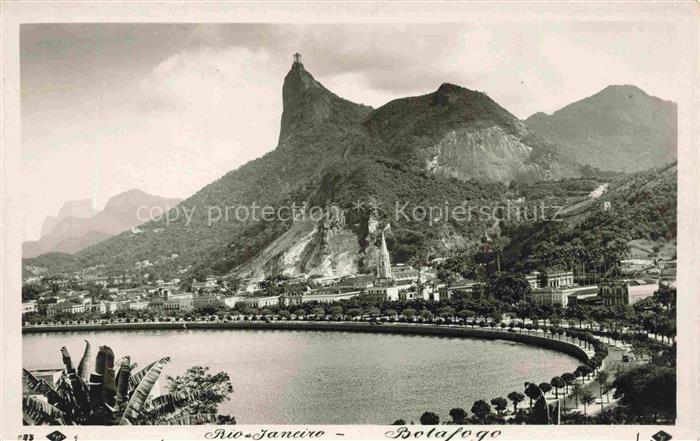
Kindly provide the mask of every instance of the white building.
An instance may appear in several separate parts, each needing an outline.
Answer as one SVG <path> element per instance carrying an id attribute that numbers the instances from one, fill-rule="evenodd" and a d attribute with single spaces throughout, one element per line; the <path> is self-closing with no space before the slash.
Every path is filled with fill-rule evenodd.
<path id="1" fill-rule="evenodd" d="M 558 305 L 565 309 L 568 305 L 568 298 L 569 294 L 563 290 L 558 288 L 549 287 L 545 288 L 539 288 L 531 291 L 530 295 L 532 300 L 536 303 L 546 305 Z"/>
<path id="2" fill-rule="evenodd" d="M 257 297 L 246 297 L 242 298 L 241 303 L 244 303 L 249 306 L 257 308 L 263 308 L 269 306 L 277 305 L 280 300 L 279 296 L 261 296 Z"/>
<path id="3" fill-rule="evenodd" d="M 195 279 L 192 283 L 192 289 L 195 290 L 205 289 L 204 290 L 212 289 L 217 286 L 217 281 L 215 277 L 211 276 L 208 276 L 205 281 L 200 282 Z"/>
<path id="4" fill-rule="evenodd" d="M 227 296 L 222 299 L 224 304 L 229 308 L 233 308 L 237 305 L 235 304 L 242 302 L 242 301 L 244 297 L 239 295 L 235 295 L 231 296 Z"/>
<path id="5" fill-rule="evenodd" d="M 622 280 L 613 282 L 603 283 L 599 285 L 599 294 L 603 300 L 604 305 L 609 306 L 615 306 L 632 305 L 644 299 L 652 296 L 659 288 L 658 283 L 648 283 L 643 280 Z"/>
<path id="6" fill-rule="evenodd" d="M 550 272 L 547 272 L 547 288 L 559 288 L 568 287 L 574 285 L 574 275 L 572 271 L 554 271 Z M 534 271 L 525 277 L 532 291 L 533 290 L 540 288 L 539 277 L 540 279 L 540 272 Z"/>
<path id="7" fill-rule="evenodd" d="M 54 316 L 60 314 L 77 314 L 85 312 L 85 305 L 81 303 L 62 302 L 64 303 L 51 304 L 47 308 L 47 316 Z"/>
<path id="8" fill-rule="evenodd" d="M 147 308 L 150 302 L 146 301 L 132 301 L 127 303 L 126 304 L 128 308 L 128 309 L 135 310 L 143 310 Z"/>
<path id="9" fill-rule="evenodd" d="M 375 286 L 367 289 L 367 294 L 374 297 L 384 300 L 399 300 L 399 293 L 400 291 L 399 286 Z"/>
<path id="10" fill-rule="evenodd" d="M 22 315 L 24 315 L 30 313 L 37 312 L 38 308 L 37 309 L 37 304 L 35 300 L 30 300 L 30 301 L 22 303 Z"/>

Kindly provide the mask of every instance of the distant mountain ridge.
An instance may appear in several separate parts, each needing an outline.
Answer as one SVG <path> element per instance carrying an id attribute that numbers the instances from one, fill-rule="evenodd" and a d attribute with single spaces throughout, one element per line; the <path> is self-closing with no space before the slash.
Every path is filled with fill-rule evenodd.
<path id="1" fill-rule="evenodd" d="M 57 216 L 47 216 L 42 224 L 41 237 L 45 236 L 51 233 L 58 223 L 60 221 L 68 217 L 83 218 L 88 218 L 93 216 L 96 214 L 96 210 L 92 206 L 92 201 L 89 199 L 68 201 L 63 204 Z"/>
<path id="2" fill-rule="evenodd" d="M 157 208 L 161 210 L 154 210 L 154 214 L 166 211 L 179 203 L 179 199 L 164 198 L 151 195 L 139 190 L 133 189 L 122 193 L 110 198 L 102 211 L 95 211 L 89 199 L 77 201 L 68 201 L 62 207 L 57 216 L 48 216 L 42 227 L 42 234 L 39 240 L 24 242 L 22 246 L 23 258 L 34 257 L 47 252 L 57 252 L 74 253 L 139 224 L 143 223 L 143 219 L 139 219 L 139 214 L 147 216 L 151 208 Z M 136 213 L 140 207 L 145 207 L 142 213 Z"/>
<path id="3" fill-rule="evenodd" d="M 610 86 L 591 96 L 566 106 L 549 115 L 541 113 L 534 114 L 524 122 L 531 131 L 559 145 L 560 154 L 569 160 L 596 167 L 602 170 L 633 172 L 646 170 L 662 165 L 671 163 L 677 159 L 677 107 L 675 103 L 654 97 L 635 86 Z"/>
<path id="4" fill-rule="evenodd" d="M 174 222 L 155 220 L 139 226 L 140 234 L 126 231 L 77 253 L 69 260 L 76 269 L 102 264 L 114 271 L 130 270 L 139 261 L 178 254 L 171 267 L 149 269 L 164 273 L 192 269 L 189 274 L 233 274 L 254 280 L 276 273 L 294 274 L 343 275 L 370 270 L 376 249 L 378 228 L 388 223 L 393 227 L 387 239 L 392 256 L 398 261 L 407 261 L 478 243 L 492 224 L 484 222 L 446 222 L 436 226 L 395 218 L 391 211 L 397 201 L 410 201 L 424 205 L 453 206 L 469 201 L 475 204 L 502 201 L 513 196 L 507 185 L 582 176 L 586 171 L 554 142 L 544 138 L 483 93 L 444 83 L 434 92 L 421 96 L 394 100 L 377 109 L 350 102 L 328 90 L 299 63 L 293 64 L 282 86 L 283 102 L 279 142 L 274 150 L 222 176 L 181 203 L 195 214 L 187 225 L 182 217 Z M 206 219 L 209 208 L 252 205 L 340 207 L 320 222 L 300 218 L 263 221 L 233 219 L 211 223 Z M 381 209 L 352 209 L 356 201 L 376 201 Z M 26 263 L 41 266 L 46 259 L 39 258 Z"/>

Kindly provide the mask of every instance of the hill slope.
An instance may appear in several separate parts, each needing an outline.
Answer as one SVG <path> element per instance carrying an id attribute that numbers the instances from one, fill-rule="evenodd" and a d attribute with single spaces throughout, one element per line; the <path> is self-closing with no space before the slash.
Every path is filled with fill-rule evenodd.
<path id="1" fill-rule="evenodd" d="M 538 113 L 528 118 L 525 123 L 533 132 L 561 146 L 561 155 L 569 160 L 606 170 L 632 172 L 645 170 L 675 161 L 677 157 L 677 105 L 649 95 L 635 86 L 610 86 L 592 96 L 571 104 L 549 115 Z"/>
<path id="2" fill-rule="evenodd" d="M 626 176 L 610 183 L 607 191 L 597 198 L 587 197 L 566 205 L 561 211 L 557 222 L 510 225 L 505 234 L 513 240 L 506 251 L 507 260 L 515 267 L 533 268 L 554 266 L 571 268 L 573 265 L 602 274 L 612 269 L 617 259 L 628 255 L 630 243 L 642 241 L 660 249 L 670 245 L 674 249 L 677 235 L 677 163 L 667 166 Z M 609 208 L 605 208 L 607 201 Z"/>

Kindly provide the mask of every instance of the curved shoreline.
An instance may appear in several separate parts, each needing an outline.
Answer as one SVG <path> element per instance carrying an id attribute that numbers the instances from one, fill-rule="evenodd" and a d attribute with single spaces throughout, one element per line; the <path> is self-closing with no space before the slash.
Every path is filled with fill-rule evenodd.
<path id="1" fill-rule="evenodd" d="M 245 330 L 274 330 L 344 332 L 353 332 L 391 334 L 418 335 L 512 341 L 557 351 L 571 356 L 585 363 L 589 358 L 589 354 L 582 348 L 576 344 L 540 335 L 529 334 L 489 329 L 445 326 L 408 324 L 383 324 L 379 325 L 363 322 L 334 322 L 288 321 L 260 322 L 256 321 L 234 321 L 230 322 L 186 322 L 187 330 L 202 329 L 213 330 L 222 329 Z M 33 334 L 59 332 L 153 330 L 183 330 L 183 322 L 170 322 L 148 323 L 125 323 L 98 325 L 93 324 L 22 327 L 22 334 Z"/>

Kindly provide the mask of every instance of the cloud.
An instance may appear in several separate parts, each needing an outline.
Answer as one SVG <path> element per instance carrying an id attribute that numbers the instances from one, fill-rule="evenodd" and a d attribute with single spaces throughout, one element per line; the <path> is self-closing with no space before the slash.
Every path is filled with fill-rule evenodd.
<path id="1" fill-rule="evenodd" d="M 150 176 L 152 169 L 163 175 L 158 186 L 181 195 L 190 194 L 227 172 L 275 148 L 281 108 L 281 78 L 276 78 L 267 68 L 270 63 L 270 55 L 264 51 L 252 51 L 242 48 L 218 48 L 204 47 L 174 54 L 156 65 L 140 85 L 141 101 L 162 103 L 161 108 L 149 109 L 148 115 L 127 134 L 121 132 L 108 141 L 114 147 L 131 144 L 139 148 L 136 162 L 131 159 L 135 157 L 115 148 L 115 161 L 120 171 L 133 179 L 144 189 L 156 187 L 154 179 Z M 270 86 L 275 83 L 279 84 L 278 89 Z"/>

